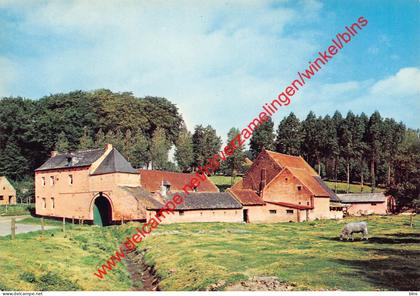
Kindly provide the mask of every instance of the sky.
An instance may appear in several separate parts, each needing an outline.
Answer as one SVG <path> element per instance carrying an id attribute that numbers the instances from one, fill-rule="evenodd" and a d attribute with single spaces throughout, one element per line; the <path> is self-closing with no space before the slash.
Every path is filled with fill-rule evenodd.
<path id="1" fill-rule="evenodd" d="M 279 93 L 316 58 L 319 51 L 326 50 L 337 33 L 343 32 L 362 15 L 370 22 L 293 97 L 290 105 L 281 109 L 273 118 L 277 127 L 281 119 L 292 111 L 303 120 L 310 110 L 321 116 L 339 111 L 345 115 L 348 111 L 370 114 L 377 110 L 385 117 L 391 117 L 413 128 L 420 128 L 420 0 L 340 1 L 268 1 L 264 0 L 222 1 L 215 0 L 187 1 L 18 1 L 0 0 L 0 96 L 20 96 L 35 99 L 54 93 L 105 88 L 118 92 L 132 91 L 137 97 L 152 96 L 165 97 L 177 105 L 191 131 L 196 124 L 212 125 L 223 138 L 231 127 L 242 128 L 260 112 L 261 106 Z"/>

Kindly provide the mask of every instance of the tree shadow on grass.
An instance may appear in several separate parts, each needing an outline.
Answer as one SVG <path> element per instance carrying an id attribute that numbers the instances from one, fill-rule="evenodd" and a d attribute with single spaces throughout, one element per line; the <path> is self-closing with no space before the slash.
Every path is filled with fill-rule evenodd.
<path id="1" fill-rule="evenodd" d="M 359 260 L 335 259 L 334 261 L 357 270 L 356 274 L 355 272 L 348 276 L 354 277 L 355 276 L 364 278 L 368 281 L 375 285 L 378 289 L 385 290 L 412 291 L 418 291 L 420 288 L 420 274 L 418 266 L 419 265 L 420 251 L 385 249 L 375 249 L 367 248 L 362 250 L 370 253 L 374 252 L 374 255 L 385 256 L 388 257 L 379 259 L 374 258 L 366 260 Z"/>
<path id="2" fill-rule="evenodd" d="M 401 244 L 411 244 L 415 245 L 420 243 L 420 239 L 414 238 L 420 236 L 416 233 L 386 234 L 380 237 L 372 237 L 367 241 L 363 241 L 363 247 L 358 250 L 364 253 L 372 255 L 372 259 L 332 259 L 337 263 L 348 266 L 356 272 L 347 273 L 349 279 L 356 277 L 365 279 L 381 290 L 416 291 L 420 290 L 420 247 L 415 250 L 398 249 L 392 245 Z M 340 241 L 338 237 L 320 237 L 323 239 L 334 241 Z M 356 238 L 354 242 L 360 243 L 360 238 Z M 352 243 L 351 239 L 350 241 L 342 241 L 344 243 Z M 389 247 L 381 246 L 386 244 L 390 245 Z M 382 245 L 374 248 L 373 245 Z M 361 245 L 355 245 L 356 248 Z"/>

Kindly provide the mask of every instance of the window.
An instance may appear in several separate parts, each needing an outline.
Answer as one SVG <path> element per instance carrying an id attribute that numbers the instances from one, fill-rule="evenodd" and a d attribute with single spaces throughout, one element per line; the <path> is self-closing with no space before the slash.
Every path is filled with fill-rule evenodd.
<path id="1" fill-rule="evenodd" d="M 287 176 L 285 179 L 285 182 L 289 181 L 288 180 Z"/>
<path id="2" fill-rule="evenodd" d="M 201 217 L 203 214 L 203 212 L 200 212 Z"/>
<path id="3" fill-rule="evenodd" d="M 44 210 L 46 207 L 46 199 L 44 198 L 42 198 L 43 206 Z"/>
<path id="4" fill-rule="evenodd" d="M 308 207 L 310 203 L 308 201 L 307 203 Z"/>
<path id="5" fill-rule="evenodd" d="M 179 216 L 183 216 L 184 215 L 184 211 L 179 211 Z"/>
<path id="6" fill-rule="evenodd" d="M 299 202 L 299 205 L 301 205 L 301 202 Z"/>
<path id="7" fill-rule="evenodd" d="M 54 176 L 50 176 L 50 185 L 53 186 L 54 184 Z"/>
<path id="8" fill-rule="evenodd" d="M 53 210 L 55 207 L 55 200 L 52 196 L 51 200 L 51 204 Z"/>
<path id="9" fill-rule="evenodd" d="M 294 210 L 286 210 L 286 213 L 289 214 L 293 214 L 294 212 Z"/>
<path id="10" fill-rule="evenodd" d="M 45 186 L 46 185 L 45 178 L 46 177 L 42 177 L 42 186 Z"/>
<path id="11" fill-rule="evenodd" d="M 73 183 L 73 175 L 69 175 L 69 184 L 72 185 Z"/>
<path id="12" fill-rule="evenodd" d="M 275 214 L 278 212 L 275 210 L 269 210 L 269 213 L 271 214 Z"/>
<path id="13" fill-rule="evenodd" d="M 302 190 L 302 186 L 300 185 L 298 185 L 297 188 L 298 191 L 301 191 Z"/>
<path id="14" fill-rule="evenodd" d="M 4 196 L 2 195 L 0 195 L 0 200 L 3 200 L 4 198 Z"/>
<path id="15" fill-rule="evenodd" d="M 372 206 L 376 206 L 376 203 L 371 203 Z"/>

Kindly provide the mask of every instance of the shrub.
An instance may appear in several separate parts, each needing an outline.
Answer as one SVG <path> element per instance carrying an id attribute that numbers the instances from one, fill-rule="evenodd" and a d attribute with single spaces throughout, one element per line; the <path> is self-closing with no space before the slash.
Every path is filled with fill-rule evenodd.
<path id="1" fill-rule="evenodd" d="M 36 281 L 36 276 L 31 272 L 24 272 L 19 275 L 20 279 L 21 279 L 27 282 L 31 283 L 35 283 Z"/>
<path id="2" fill-rule="evenodd" d="M 48 272 L 40 277 L 37 283 L 37 288 L 42 291 L 74 291 L 81 290 L 81 288 L 78 284 L 67 279 L 65 279 L 61 277 L 57 274 L 52 272 Z"/>

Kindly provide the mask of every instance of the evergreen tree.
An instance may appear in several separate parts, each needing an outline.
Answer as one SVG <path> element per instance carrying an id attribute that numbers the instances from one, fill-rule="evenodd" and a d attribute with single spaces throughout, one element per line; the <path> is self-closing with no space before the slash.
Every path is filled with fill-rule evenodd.
<path id="1" fill-rule="evenodd" d="M 237 174 L 243 171 L 243 162 L 245 158 L 245 154 L 243 146 L 240 146 L 235 149 L 232 155 L 227 157 L 226 161 L 222 164 L 222 168 L 224 172 L 224 174 L 232 177 L 232 186 L 234 181 Z M 240 130 L 236 128 L 232 127 L 229 131 L 227 135 L 227 143 L 230 143 L 239 133 L 240 135 Z"/>
<path id="2" fill-rule="evenodd" d="M 164 129 L 158 127 L 155 131 L 151 140 L 150 148 L 150 152 L 152 167 L 154 169 L 158 169 L 162 170 L 167 166 L 168 160 L 168 153 L 170 149 L 170 145 L 166 137 Z"/>
<path id="3" fill-rule="evenodd" d="M 193 163 L 194 167 L 202 167 L 208 163 L 208 159 L 212 158 L 214 154 L 217 154 L 220 150 L 222 143 L 221 138 L 217 136 L 216 131 L 209 124 L 206 128 L 201 125 L 195 127 L 192 139 L 193 143 L 193 149 L 194 161 Z"/>
<path id="4" fill-rule="evenodd" d="M 264 148 L 268 150 L 274 150 L 274 124 L 270 116 L 269 119 L 256 128 L 253 133 L 250 140 L 250 150 L 252 154 L 254 160 L 262 150 Z"/>
<path id="5" fill-rule="evenodd" d="M 59 152 L 60 153 L 64 153 L 69 152 L 70 146 L 65 133 L 62 131 L 58 136 L 57 141 L 55 145 L 55 150 Z"/>
<path id="6" fill-rule="evenodd" d="M 347 193 L 349 192 L 350 184 L 350 166 L 351 162 L 355 156 L 355 148 L 353 139 L 354 135 L 354 131 L 355 117 L 353 113 L 349 111 L 345 119 L 341 123 L 339 127 L 339 133 L 340 155 L 344 158 L 346 167 L 346 171 Z"/>
<path id="7" fill-rule="evenodd" d="M 175 157 L 177 163 L 182 172 L 189 172 L 192 170 L 193 158 L 193 145 L 192 136 L 190 132 L 186 129 L 185 124 L 179 134 L 178 138 L 176 142 Z"/>
<path id="8" fill-rule="evenodd" d="M 335 151 L 333 163 L 334 178 L 335 186 L 335 192 L 337 192 L 338 170 L 339 170 L 340 162 L 340 157 L 341 157 L 340 153 L 341 149 L 338 145 Z M 337 144 L 338 142 L 339 132 L 339 128 L 343 119 L 342 115 L 339 111 L 335 111 L 335 112 L 332 118 L 332 123 L 336 130 L 337 134 Z"/>
<path id="9" fill-rule="evenodd" d="M 322 118 L 317 118 L 312 110 L 302 124 L 304 137 L 304 141 L 302 147 L 303 152 L 310 164 L 317 167 L 318 171 L 318 174 L 321 174 L 321 157 L 324 145 L 325 145 L 326 130 Z"/>
<path id="10" fill-rule="evenodd" d="M 334 179 L 335 169 L 335 161 L 339 155 L 339 145 L 338 141 L 337 130 L 334 119 L 328 115 L 323 118 L 325 130 L 325 139 L 322 151 L 322 157 L 325 161 L 326 165 L 326 174 L 329 179 Z"/>
<path id="11" fill-rule="evenodd" d="M 293 155 L 301 155 L 301 144 L 302 146 L 304 136 L 300 121 L 294 114 L 295 113 L 291 113 L 281 121 L 278 127 L 276 140 L 275 143 L 276 151 L 282 153 Z"/>
<path id="12" fill-rule="evenodd" d="M 83 136 L 80 138 L 79 143 L 78 149 L 83 150 L 85 150 L 95 148 L 95 144 L 92 138 L 90 137 L 89 132 L 87 127 L 84 127 Z"/>
<path id="13" fill-rule="evenodd" d="M 367 134 L 367 142 L 369 154 L 370 168 L 371 180 L 372 192 L 374 192 L 376 185 L 376 176 L 375 172 L 376 168 L 375 167 L 380 158 L 382 150 L 381 148 L 382 120 L 379 112 L 375 111 L 371 116 L 368 123 Z"/>

